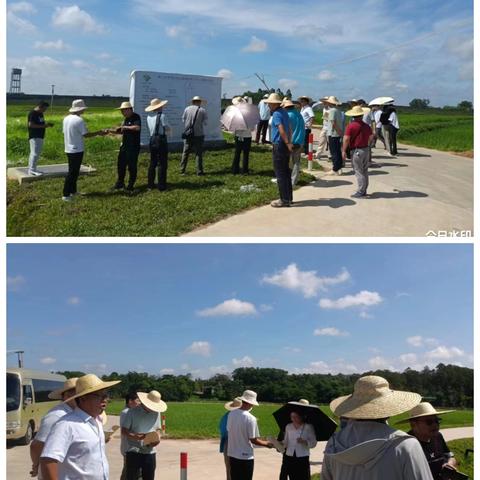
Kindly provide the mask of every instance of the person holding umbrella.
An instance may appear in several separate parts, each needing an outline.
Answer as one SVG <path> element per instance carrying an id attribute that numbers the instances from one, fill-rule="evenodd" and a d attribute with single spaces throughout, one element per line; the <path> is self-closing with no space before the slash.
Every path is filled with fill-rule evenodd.
<path id="1" fill-rule="evenodd" d="M 234 175 L 240 173 L 240 157 L 243 153 L 242 164 L 242 174 L 249 174 L 249 156 L 252 140 L 252 134 L 250 129 L 239 128 L 234 131 L 235 147 L 235 151 L 232 166 L 232 172 Z M 237 106 L 240 104 L 250 105 L 243 97 L 234 97 L 232 100 L 232 105 Z"/>

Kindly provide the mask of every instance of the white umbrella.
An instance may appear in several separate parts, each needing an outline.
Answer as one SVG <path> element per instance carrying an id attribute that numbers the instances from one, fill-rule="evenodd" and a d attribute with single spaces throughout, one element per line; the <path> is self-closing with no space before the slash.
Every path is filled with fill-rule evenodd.
<path id="1" fill-rule="evenodd" d="M 240 103 L 240 104 L 227 107 L 220 120 L 227 131 L 233 132 L 236 130 L 253 130 L 260 120 L 259 110 L 256 105 L 245 103 Z"/>
<path id="2" fill-rule="evenodd" d="M 394 98 L 390 97 L 378 97 L 370 101 L 368 105 L 370 106 L 375 105 L 383 105 L 394 102 Z"/>

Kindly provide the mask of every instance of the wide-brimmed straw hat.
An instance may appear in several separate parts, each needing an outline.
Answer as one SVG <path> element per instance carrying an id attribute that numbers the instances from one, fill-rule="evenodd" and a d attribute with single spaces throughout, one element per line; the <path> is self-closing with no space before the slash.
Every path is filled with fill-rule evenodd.
<path id="1" fill-rule="evenodd" d="M 268 92 L 267 95 L 266 93 L 263 97 L 263 99 L 267 99 L 269 96 Z"/>
<path id="2" fill-rule="evenodd" d="M 238 397 L 240 400 L 254 406 L 259 406 L 259 404 L 257 401 L 257 393 L 251 390 L 245 390 L 242 395 L 241 397 Z"/>
<path id="3" fill-rule="evenodd" d="M 242 405 L 242 400 L 238 397 L 237 397 L 232 401 L 228 402 L 224 404 L 225 409 L 229 410 L 230 411 L 237 409 Z"/>
<path id="4" fill-rule="evenodd" d="M 167 404 L 161 400 L 161 395 L 157 390 L 153 390 L 148 393 L 141 392 L 137 392 L 138 397 L 141 403 L 150 410 L 160 413 L 167 410 Z"/>
<path id="5" fill-rule="evenodd" d="M 168 100 L 162 100 L 158 98 L 155 98 L 150 101 L 150 105 L 144 109 L 146 110 L 144 111 L 149 112 L 154 111 L 165 106 L 168 102 Z"/>
<path id="6" fill-rule="evenodd" d="M 281 105 L 283 108 L 294 107 L 295 105 L 293 101 L 289 99 L 284 99 Z"/>
<path id="7" fill-rule="evenodd" d="M 437 416 L 453 412 L 456 410 L 448 410 L 438 411 L 428 402 L 422 402 L 416 406 L 408 412 L 409 417 L 396 423 L 404 423 L 408 422 L 413 419 L 428 416 Z"/>
<path id="8" fill-rule="evenodd" d="M 378 376 L 365 376 L 360 378 L 355 382 L 353 394 L 339 397 L 330 403 L 330 408 L 337 417 L 344 417 L 354 419 L 380 419 L 387 418 L 408 411 L 421 402 L 421 395 L 412 392 L 396 391 L 391 389 L 387 380 Z"/>
<path id="9" fill-rule="evenodd" d="M 82 111 L 88 108 L 85 103 L 83 99 L 77 99 L 72 101 L 72 107 L 68 110 L 70 113 L 74 113 Z"/>
<path id="10" fill-rule="evenodd" d="M 341 105 L 341 103 L 336 96 L 328 96 L 324 101 L 324 102 L 335 105 Z"/>
<path id="11" fill-rule="evenodd" d="M 237 97 L 232 98 L 232 104 L 235 105 L 242 103 L 247 103 L 247 101 L 243 98 L 241 96 L 237 96 Z"/>
<path id="12" fill-rule="evenodd" d="M 128 102 L 122 102 L 120 106 L 121 107 L 115 108 L 120 110 L 127 109 L 133 109 L 133 107 L 130 102 L 126 101 Z"/>
<path id="13" fill-rule="evenodd" d="M 345 115 L 354 117 L 358 116 L 362 116 L 365 114 L 370 112 L 370 109 L 365 107 L 362 107 L 358 105 L 356 106 L 355 106 L 351 109 L 345 112 Z"/>
<path id="14" fill-rule="evenodd" d="M 310 97 L 306 96 L 300 96 L 299 98 L 298 96 L 298 101 L 302 100 L 303 99 L 307 101 L 309 103 L 311 103 L 312 99 Z"/>
<path id="15" fill-rule="evenodd" d="M 78 378 L 76 383 L 75 390 L 76 391 L 75 395 L 65 400 L 65 402 L 87 395 L 91 393 L 109 388 L 121 382 L 122 381 L 103 381 L 98 377 L 94 374 L 88 374 Z"/>
<path id="16" fill-rule="evenodd" d="M 283 100 L 280 96 L 280 95 L 276 93 L 273 93 L 269 95 L 267 99 L 265 99 L 265 103 L 277 104 L 281 104 Z"/>
<path id="17" fill-rule="evenodd" d="M 59 388 L 61 389 L 54 390 L 48 394 L 48 398 L 52 400 L 62 400 L 62 395 L 67 391 L 73 389 L 75 389 L 76 383 L 78 379 L 77 377 L 73 377 L 75 378 L 70 378 L 65 381 L 63 387 Z"/>
<path id="18" fill-rule="evenodd" d="M 197 95 L 195 96 L 191 99 L 192 104 L 195 101 L 200 101 L 202 103 L 206 104 L 207 102 L 206 100 Z"/>

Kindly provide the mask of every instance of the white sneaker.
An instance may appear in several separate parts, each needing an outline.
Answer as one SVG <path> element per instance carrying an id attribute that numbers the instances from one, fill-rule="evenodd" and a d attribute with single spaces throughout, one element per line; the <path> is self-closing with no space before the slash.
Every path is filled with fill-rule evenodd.
<path id="1" fill-rule="evenodd" d="M 28 173 L 29 175 L 34 176 L 42 176 L 43 174 L 43 173 L 36 170 L 29 170 Z"/>
<path id="2" fill-rule="evenodd" d="M 69 196 L 62 196 L 62 200 L 65 202 L 71 202 L 73 201 L 73 197 L 71 195 Z"/>
<path id="3" fill-rule="evenodd" d="M 342 169 L 340 169 L 337 171 L 333 173 L 337 175 L 337 176 L 341 176 L 343 173 Z"/>

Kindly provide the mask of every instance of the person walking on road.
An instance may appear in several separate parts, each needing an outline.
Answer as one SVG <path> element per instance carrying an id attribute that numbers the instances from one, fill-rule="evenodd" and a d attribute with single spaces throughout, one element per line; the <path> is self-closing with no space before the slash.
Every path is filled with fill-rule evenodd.
<path id="1" fill-rule="evenodd" d="M 28 175 L 39 176 L 43 174 L 37 170 L 37 165 L 43 146 L 46 129 L 52 127 L 53 123 L 49 122 L 45 122 L 44 115 L 49 106 L 49 103 L 41 100 L 34 109 L 29 112 L 28 117 L 28 133 L 30 152 L 28 163 Z"/>
<path id="2" fill-rule="evenodd" d="M 183 113 L 182 118 L 185 128 L 183 136 L 184 140 L 184 145 L 180 167 L 181 175 L 185 174 L 189 156 L 191 152 L 195 152 L 197 176 L 204 175 L 203 162 L 203 149 L 205 133 L 203 128 L 207 126 L 208 116 L 204 107 L 202 107 L 203 99 L 198 96 L 194 96 L 191 101 L 192 105 L 186 107 Z"/>
<path id="3" fill-rule="evenodd" d="M 256 392 L 249 390 L 245 390 L 240 398 L 242 404 L 239 408 L 230 412 L 227 422 L 228 442 L 228 453 L 230 464 L 231 480 L 252 480 L 254 469 L 254 452 L 253 445 L 270 448 L 274 448 L 271 442 L 261 439 L 258 428 L 257 419 L 249 412 L 253 407 L 258 405 Z"/>

